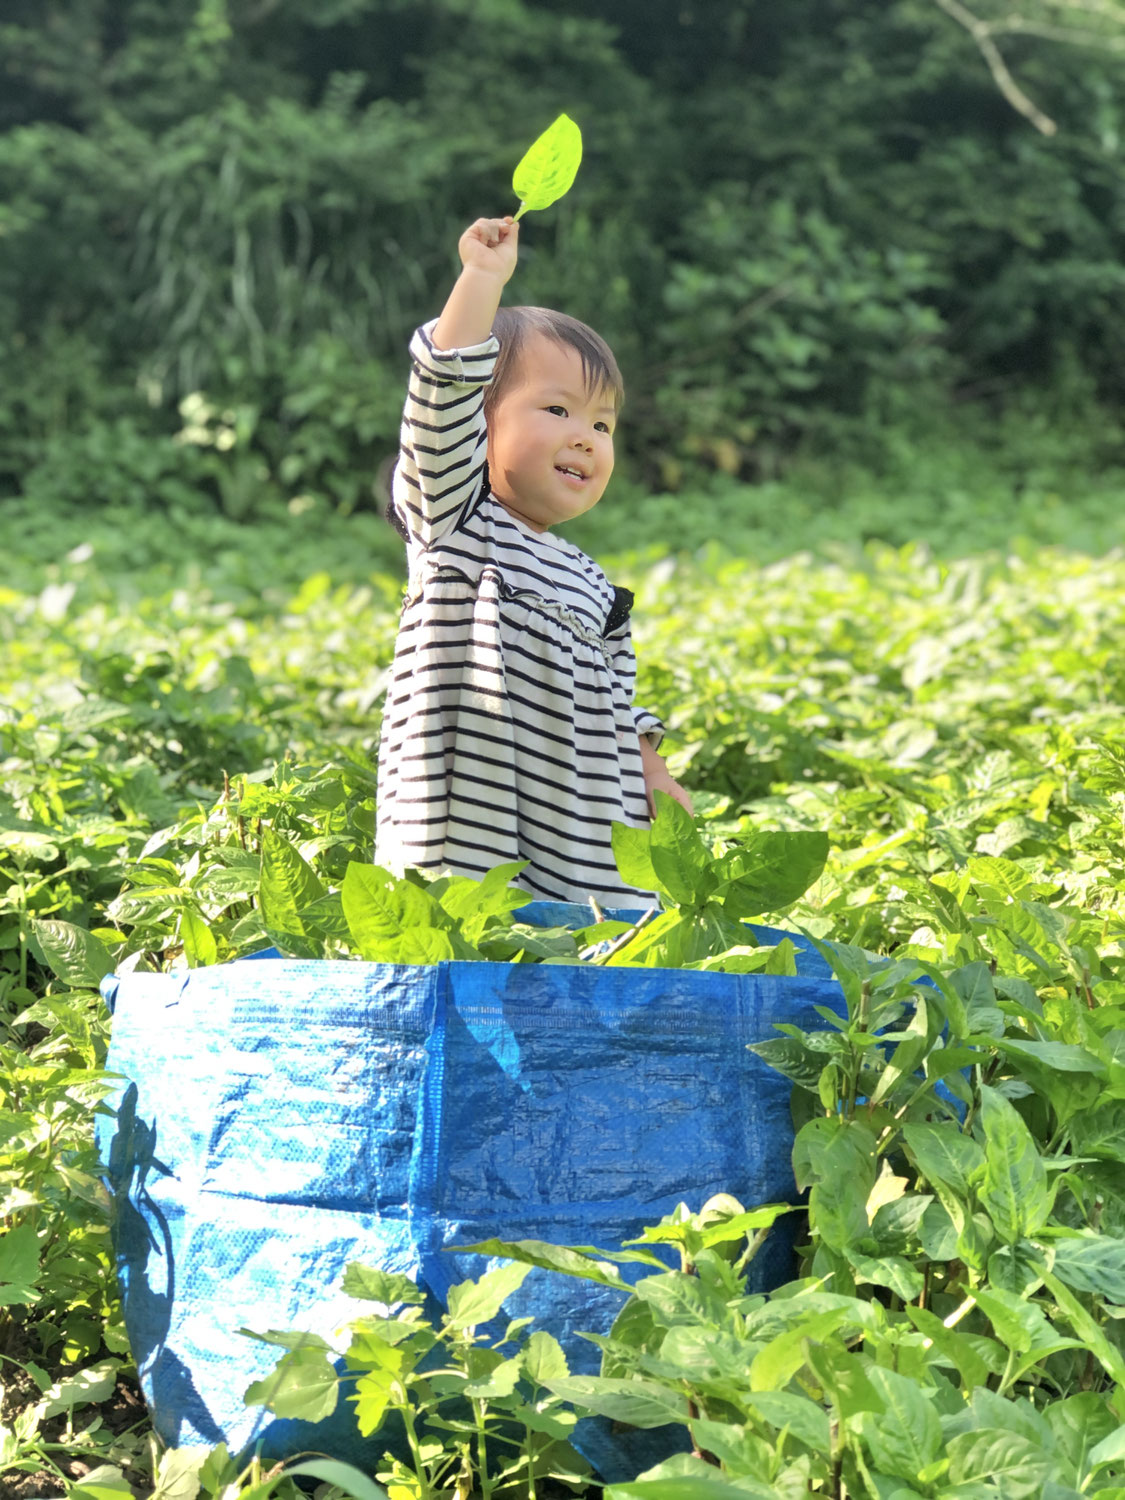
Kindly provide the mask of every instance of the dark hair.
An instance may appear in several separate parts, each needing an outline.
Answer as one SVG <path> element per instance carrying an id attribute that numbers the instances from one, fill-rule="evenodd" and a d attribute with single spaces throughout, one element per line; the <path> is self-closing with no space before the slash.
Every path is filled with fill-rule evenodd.
<path id="1" fill-rule="evenodd" d="M 599 334 L 579 320 L 551 309 L 532 306 L 500 307 L 493 322 L 493 331 L 501 344 L 492 380 L 485 390 L 484 405 L 486 421 L 500 400 L 518 379 L 522 348 L 529 334 L 540 333 L 560 345 L 574 349 L 580 356 L 587 393 L 607 388 L 612 395 L 615 412 L 619 413 L 624 401 L 623 379 L 612 351 Z"/>

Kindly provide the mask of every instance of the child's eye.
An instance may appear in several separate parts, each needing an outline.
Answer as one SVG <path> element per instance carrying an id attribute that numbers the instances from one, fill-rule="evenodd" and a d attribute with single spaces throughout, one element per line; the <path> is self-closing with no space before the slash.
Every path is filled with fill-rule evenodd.
<path id="1" fill-rule="evenodd" d="M 547 407 L 546 410 L 553 414 L 557 414 L 563 417 L 567 417 L 567 411 L 565 407 L 555 404 Z"/>
<path id="2" fill-rule="evenodd" d="M 599 422 L 595 424 L 597 429 L 610 435 L 611 430 L 608 424 L 604 422 Z"/>

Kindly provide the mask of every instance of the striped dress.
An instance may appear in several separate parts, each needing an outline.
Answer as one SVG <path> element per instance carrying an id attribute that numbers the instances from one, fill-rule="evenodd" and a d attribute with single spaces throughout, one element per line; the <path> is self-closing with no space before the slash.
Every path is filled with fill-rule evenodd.
<path id="1" fill-rule="evenodd" d="M 480 877 L 502 861 L 528 861 L 517 883 L 538 898 L 628 906 L 653 899 L 622 881 L 611 851 L 611 824 L 649 825 L 638 732 L 658 743 L 663 731 L 659 719 L 632 704 L 635 673 L 629 618 L 632 595 L 612 585 L 598 566 L 571 543 L 524 525 L 493 498 L 488 487 L 483 397 L 499 347 L 496 338 L 461 350 L 434 351 L 430 336 L 436 320 L 419 329 L 411 343 L 412 366 L 390 514 L 408 541 L 409 578 L 385 706 L 379 751 L 376 863 L 396 871 L 408 866 Z"/>

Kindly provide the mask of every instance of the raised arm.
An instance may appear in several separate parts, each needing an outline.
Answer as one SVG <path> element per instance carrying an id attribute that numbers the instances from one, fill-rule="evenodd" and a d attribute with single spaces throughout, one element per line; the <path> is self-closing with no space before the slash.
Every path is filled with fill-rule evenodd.
<path id="1" fill-rule="evenodd" d="M 425 548 L 463 525 L 479 505 L 487 446 L 482 394 L 492 375 L 498 347 L 490 332 L 503 287 L 516 267 L 518 226 L 505 220 L 477 220 L 461 237 L 459 245 L 463 269 L 438 320 L 418 330 L 411 344 L 412 367 L 393 485 L 392 507 L 415 545 Z"/>
<path id="2" fill-rule="evenodd" d="M 474 346 L 488 340 L 504 286 L 514 272 L 518 255 L 518 224 L 509 217 L 504 219 L 479 219 L 462 234 L 458 247 L 463 269 L 448 298 L 432 336 L 435 349 L 447 350 Z"/>

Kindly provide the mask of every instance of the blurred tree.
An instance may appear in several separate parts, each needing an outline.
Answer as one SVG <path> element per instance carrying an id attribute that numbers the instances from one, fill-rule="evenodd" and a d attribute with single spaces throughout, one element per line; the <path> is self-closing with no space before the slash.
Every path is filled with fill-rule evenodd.
<path id="1" fill-rule="evenodd" d="M 1094 31 L 1116 22 L 1112 0 L 1021 0 L 1019 12 L 1041 29 L 996 33 L 1013 79 L 1062 129 L 1049 140 L 1013 113 L 937 0 L 587 0 L 7 0 L 0 38 L 0 486 L 59 494 L 65 469 L 98 473 L 97 494 L 113 488 L 113 452 L 129 448 L 128 481 L 178 462 L 230 509 L 252 513 L 257 496 L 315 493 L 347 507 L 371 502 L 371 476 L 393 448 L 409 328 L 438 307 L 464 221 L 510 207 L 510 171 L 527 143 L 563 108 L 584 125 L 587 159 L 572 194 L 528 225 L 512 299 L 560 305 L 598 326 L 617 348 L 630 386 L 625 454 L 645 482 L 674 482 L 702 466 L 751 475 L 771 466 L 802 434 L 860 432 L 952 394 L 989 397 L 1068 382 L 1073 400 L 1125 398 L 1117 350 L 1125 334 L 1125 189 L 1120 168 L 1125 59 L 1108 45 L 1097 51 L 1043 47 L 1047 10 L 1081 3 Z M 171 444 L 193 393 L 230 419 L 231 446 Z M 1000 25 L 1000 0 L 971 0 L 975 14 Z"/>
<path id="2" fill-rule="evenodd" d="M 969 33 L 977 45 L 999 89 L 1010 104 L 1044 134 L 1053 135 L 1058 128 L 1054 120 L 1045 114 L 1023 90 L 1008 67 L 1001 45 L 1002 39 L 1010 37 L 1032 37 L 1074 45 L 1125 53 L 1125 7 L 1108 0 L 1031 0 L 1015 10 L 1006 5 L 1003 14 L 990 19 L 957 0 L 935 0 L 936 4 Z"/>

